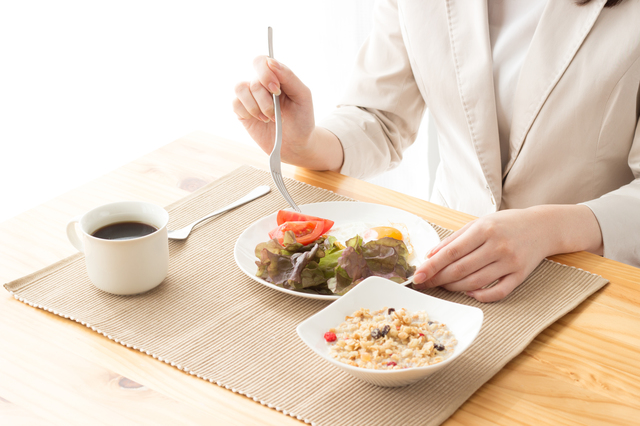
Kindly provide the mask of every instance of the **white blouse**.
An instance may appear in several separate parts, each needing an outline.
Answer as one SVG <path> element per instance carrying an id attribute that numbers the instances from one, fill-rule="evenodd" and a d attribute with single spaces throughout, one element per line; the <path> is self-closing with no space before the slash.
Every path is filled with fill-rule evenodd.
<path id="1" fill-rule="evenodd" d="M 488 13 L 490 40 L 492 49 L 494 86 L 496 102 L 502 164 L 503 170 L 509 158 L 509 138 L 512 116 L 512 106 L 521 68 L 546 4 L 548 0 L 488 0 Z"/>

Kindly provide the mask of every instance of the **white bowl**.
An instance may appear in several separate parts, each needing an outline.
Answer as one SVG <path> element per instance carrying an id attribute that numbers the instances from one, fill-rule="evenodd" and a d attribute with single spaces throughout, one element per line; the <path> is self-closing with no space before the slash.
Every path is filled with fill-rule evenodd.
<path id="1" fill-rule="evenodd" d="M 483 313 L 481 309 L 439 299 L 416 291 L 381 277 L 371 277 L 366 279 L 336 301 L 298 325 L 297 332 L 301 339 L 318 355 L 339 368 L 359 379 L 378 386 L 393 387 L 408 385 L 422 379 L 435 372 L 448 366 L 467 349 L 478 335 L 483 321 Z M 324 333 L 344 322 L 345 318 L 360 309 L 378 310 L 385 307 L 398 309 L 404 308 L 412 312 L 423 310 L 427 312 L 430 319 L 446 324 L 458 342 L 452 355 L 444 361 L 434 365 L 396 370 L 372 370 L 353 366 L 340 362 L 329 355 L 329 346 L 324 339 Z"/>

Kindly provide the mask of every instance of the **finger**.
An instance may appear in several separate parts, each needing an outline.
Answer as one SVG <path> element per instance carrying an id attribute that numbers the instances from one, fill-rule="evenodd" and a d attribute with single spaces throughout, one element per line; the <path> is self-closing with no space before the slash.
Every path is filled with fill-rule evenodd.
<path id="1" fill-rule="evenodd" d="M 252 96 L 260 109 L 261 113 L 268 117 L 275 122 L 275 117 L 274 100 L 272 95 L 262 84 L 259 80 L 255 80 L 250 83 L 250 91 Z"/>
<path id="2" fill-rule="evenodd" d="M 465 232 L 475 221 L 473 221 L 468 223 L 460 229 L 444 239 L 430 251 L 427 255 L 428 259 L 434 255 L 441 249 L 448 244 L 452 242 Z"/>
<path id="3" fill-rule="evenodd" d="M 468 296 L 472 297 L 481 302 L 486 303 L 501 300 L 510 294 L 516 287 L 522 283 L 523 279 L 518 274 L 514 273 L 504 277 L 493 287 L 471 291 L 466 293 Z"/>
<path id="4" fill-rule="evenodd" d="M 311 93 L 307 86 L 286 66 L 275 59 L 263 57 L 258 57 L 254 63 L 258 75 L 258 79 L 262 84 L 266 88 L 272 93 L 278 95 L 284 92 L 291 101 L 297 104 L 304 104 L 311 103 Z M 277 85 L 277 91 L 275 86 L 273 84 Z"/>
<path id="5" fill-rule="evenodd" d="M 472 275 L 498 260 L 498 256 L 495 251 L 488 249 L 486 243 L 467 255 L 446 266 L 430 279 L 430 283 L 434 286 L 446 285 L 452 283 L 458 282 Z M 504 275 L 504 273 L 494 278 L 496 279 Z M 470 288 L 466 290 L 471 290 L 476 288 Z"/>
<path id="6" fill-rule="evenodd" d="M 236 85 L 235 89 L 235 93 L 237 98 L 243 106 L 246 111 L 254 118 L 264 122 L 268 122 L 271 120 L 265 115 L 264 115 L 252 93 L 249 83 L 245 82 L 241 82 Z M 244 119 L 249 118 L 243 116 Z"/>
<path id="7" fill-rule="evenodd" d="M 280 83 L 279 77 L 276 74 L 266 63 L 270 60 L 276 62 L 276 61 L 263 55 L 254 58 L 253 65 L 255 70 L 257 74 L 258 79 L 263 86 L 271 93 L 278 96 L 281 94 Z"/>
<path id="8" fill-rule="evenodd" d="M 484 243 L 484 237 L 480 232 L 476 232 L 474 228 L 469 228 L 452 242 L 448 244 L 418 267 L 414 275 L 414 282 L 418 284 L 417 288 L 429 288 L 436 285 L 428 281 L 444 268 L 459 259 L 467 255 L 479 247 Z"/>
<path id="9" fill-rule="evenodd" d="M 493 262 L 460 280 L 443 285 L 442 287 L 450 291 L 464 291 L 464 292 L 477 290 L 489 285 L 509 273 L 511 271 L 505 270 L 506 267 L 499 262 Z"/>
<path id="10" fill-rule="evenodd" d="M 238 117 L 239 119 L 244 120 L 255 120 L 255 116 L 254 118 L 246 109 L 242 103 L 238 98 L 235 98 L 232 103 L 233 111 Z"/>

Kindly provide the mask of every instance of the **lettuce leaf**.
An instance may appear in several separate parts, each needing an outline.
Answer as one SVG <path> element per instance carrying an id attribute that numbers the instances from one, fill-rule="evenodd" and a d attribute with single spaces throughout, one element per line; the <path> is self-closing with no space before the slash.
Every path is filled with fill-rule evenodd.
<path id="1" fill-rule="evenodd" d="M 402 241 L 391 238 L 384 238 L 362 244 L 362 239 L 354 237 L 346 242 L 347 247 L 343 252 L 337 262 L 334 276 L 328 280 L 328 286 L 335 294 L 343 295 L 364 279 L 370 276 L 379 276 L 387 278 L 399 283 L 403 282 L 415 272 L 415 267 L 408 264 L 408 250 Z"/>
<path id="2" fill-rule="evenodd" d="M 368 276 L 380 276 L 402 283 L 415 272 L 415 267 L 408 264 L 408 250 L 402 241 L 391 238 L 384 238 L 363 244 L 363 239 L 358 235 L 346 241 L 344 247 L 333 237 L 322 237 L 312 243 L 305 246 L 296 242 L 294 234 L 286 232 L 282 246 L 274 239 L 257 245 L 256 252 L 258 271 L 256 276 L 282 287 L 320 294 L 334 294 L 343 295 Z"/>
<path id="3" fill-rule="evenodd" d="M 291 261 L 293 264 L 293 268 L 290 275 L 287 280 L 289 286 L 297 289 L 311 287 L 324 283 L 325 281 L 322 271 L 318 269 L 318 263 L 314 259 L 319 247 L 316 243 L 312 250 L 303 252 L 295 253 L 291 256 Z"/>
<path id="4" fill-rule="evenodd" d="M 375 241 L 370 241 L 363 246 L 363 254 L 371 271 L 371 275 L 384 277 L 400 283 L 405 281 L 414 274 L 416 267 L 409 264 L 408 259 L 409 254 L 405 244 L 402 241 L 386 237 Z"/>

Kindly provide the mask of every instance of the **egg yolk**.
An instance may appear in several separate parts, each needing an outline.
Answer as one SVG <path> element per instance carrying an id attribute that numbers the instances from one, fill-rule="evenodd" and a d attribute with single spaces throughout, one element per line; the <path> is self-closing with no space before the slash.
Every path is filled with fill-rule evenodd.
<path id="1" fill-rule="evenodd" d="M 380 239 L 386 237 L 394 238 L 394 239 L 402 241 L 403 240 L 403 236 L 401 232 L 395 228 L 386 226 L 382 226 L 378 227 L 375 227 L 368 230 L 364 233 L 363 238 L 367 241 Z"/>

